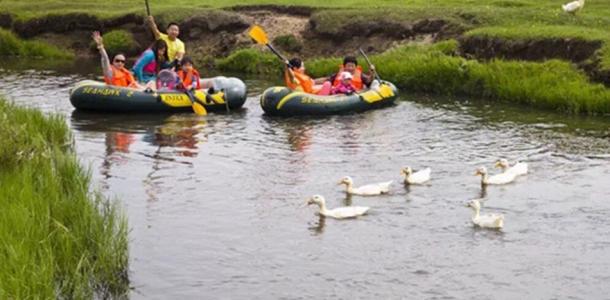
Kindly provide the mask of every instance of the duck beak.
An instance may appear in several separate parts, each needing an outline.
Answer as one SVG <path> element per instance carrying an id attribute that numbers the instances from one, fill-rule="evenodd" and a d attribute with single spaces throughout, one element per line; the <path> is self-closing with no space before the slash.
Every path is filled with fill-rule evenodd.
<path id="1" fill-rule="evenodd" d="M 306 207 L 311 204 L 311 202 L 309 199 L 301 205 L 300 204 L 299 208 L 303 208 Z"/>
<path id="2" fill-rule="evenodd" d="M 337 185 L 340 185 L 344 183 L 343 181 L 339 181 L 338 183 L 337 181 Z"/>
<path id="3" fill-rule="evenodd" d="M 499 161 L 495 163 L 494 167 L 499 168 L 497 167 L 501 167 L 501 163 Z"/>

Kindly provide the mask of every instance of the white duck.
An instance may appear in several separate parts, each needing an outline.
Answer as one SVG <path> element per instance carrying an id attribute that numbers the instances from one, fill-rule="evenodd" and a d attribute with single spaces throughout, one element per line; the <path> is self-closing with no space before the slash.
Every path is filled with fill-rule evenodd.
<path id="1" fill-rule="evenodd" d="M 474 213 L 472 217 L 472 222 L 473 224 L 482 228 L 500 229 L 503 227 L 504 219 L 504 215 L 500 214 L 492 214 L 480 215 L 480 202 L 477 200 L 470 200 L 466 205 L 467 207 L 471 207 Z"/>
<path id="2" fill-rule="evenodd" d="M 583 8 L 585 3 L 585 0 L 576 0 L 578 1 L 573 1 L 562 5 L 562 9 L 566 12 L 572 14 L 574 14 Z"/>
<path id="3" fill-rule="evenodd" d="M 341 185 L 342 184 L 346 185 L 346 191 L 348 194 L 368 196 L 384 194 L 389 192 L 389 188 L 393 181 L 383 182 L 366 185 L 356 188 L 353 187 L 353 182 L 352 177 L 346 176 L 337 184 Z"/>
<path id="4" fill-rule="evenodd" d="M 430 168 L 426 168 L 413 173 L 413 171 L 410 166 L 409 168 L 408 166 L 401 170 L 401 174 L 404 175 L 404 183 L 407 184 L 422 184 L 430 180 L 431 169 Z"/>
<path id="5" fill-rule="evenodd" d="M 528 172 L 528 167 L 527 163 L 521 162 L 517 162 L 512 166 L 511 167 L 507 159 L 500 159 L 495 163 L 495 167 L 498 167 L 502 169 L 504 173 L 510 172 L 514 173 L 518 176 L 527 174 Z"/>
<path id="6" fill-rule="evenodd" d="M 482 176 L 481 180 L 481 184 L 484 185 L 498 185 L 507 184 L 515 180 L 517 175 L 514 173 L 502 173 L 491 176 L 488 176 L 487 169 L 483 166 L 484 167 L 479 167 L 476 171 L 475 176 L 480 175 Z"/>
<path id="7" fill-rule="evenodd" d="M 326 208 L 325 198 L 320 195 L 314 195 L 305 203 L 308 205 L 315 204 L 319 206 L 319 214 L 323 216 L 338 219 L 352 218 L 360 216 L 365 214 L 370 208 L 368 207 L 351 206 L 334 208 L 330 210 Z"/>

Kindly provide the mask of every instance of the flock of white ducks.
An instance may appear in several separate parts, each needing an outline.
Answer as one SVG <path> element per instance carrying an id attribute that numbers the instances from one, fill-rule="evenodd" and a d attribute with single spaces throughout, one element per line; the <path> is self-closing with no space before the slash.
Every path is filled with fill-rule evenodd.
<path id="1" fill-rule="evenodd" d="M 511 183 L 519 176 L 527 174 L 528 170 L 527 163 L 518 162 L 511 166 L 506 159 L 500 159 L 495 163 L 495 167 L 503 169 L 501 173 L 495 175 L 489 176 L 485 167 L 479 167 L 476 171 L 475 175 L 481 175 L 481 185 L 499 185 Z M 315 195 L 307 200 L 306 205 L 316 204 L 319 208 L 319 214 L 323 216 L 337 219 L 354 218 L 366 214 L 370 207 L 350 206 L 340 207 L 332 209 L 327 209 L 324 196 L 319 195 Z M 394 181 L 390 181 L 370 184 L 355 188 L 351 177 L 346 176 L 337 184 L 346 186 L 346 193 L 350 195 L 372 196 L 389 193 L 390 186 Z M 504 216 L 501 214 L 490 214 L 480 215 L 481 203 L 477 200 L 472 200 L 467 203 L 466 207 L 471 207 L 473 211 L 472 221 L 473 225 L 483 228 L 502 229 L 504 222 Z M 429 181 L 431 176 L 431 169 L 427 168 L 414 172 L 410 167 L 406 167 L 401 170 L 401 174 L 404 176 L 404 184 L 409 185 L 418 185 L 423 184 Z"/>

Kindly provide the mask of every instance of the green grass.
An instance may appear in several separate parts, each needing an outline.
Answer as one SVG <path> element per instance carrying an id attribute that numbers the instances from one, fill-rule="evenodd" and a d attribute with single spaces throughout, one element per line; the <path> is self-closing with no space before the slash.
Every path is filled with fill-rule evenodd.
<path id="1" fill-rule="evenodd" d="M 36 58 L 54 58 L 65 59 L 72 58 L 74 55 L 70 53 L 39 41 L 24 41 L 15 36 L 12 32 L 0 28 L 0 56 L 16 56 Z"/>
<path id="2" fill-rule="evenodd" d="M 119 53 L 131 54 L 136 52 L 139 46 L 131 33 L 125 30 L 113 30 L 103 34 L 103 40 L 104 46 L 110 58 Z M 94 50 L 96 46 L 94 42 L 92 42 L 91 46 Z"/>
<path id="3" fill-rule="evenodd" d="M 547 0 L 494 0 L 486 1 L 464 0 L 413 0 L 409 1 L 395 0 L 373 1 L 354 0 L 336 1 L 308 0 L 299 1 L 277 0 L 229 0 L 220 2 L 209 0 L 176 0 L 170 1 L 150 0 L 150 5 L 153 15 L 164 21 L 179 21 L 196 14 L 205 14 L 211 9 L 226 8 L 231 6 L 268 4 L 279 5 L 298 5 L 319 8 L 310 18 L 318 25 L 316 30 L 323 33 L 338 33 L 343 27 L 348 28 L 355 23 L 386 21 L 392 23 L 408 23 L 427 18 L 441 18 L 460 26 L 465 30 L 488 27 L 470 34 L 490 34 L 506 36 L 536 38 L 556 37 L 598 39 L 609 40 L 610 16 L 610 1 L 589 1 L 576 16 L 568 15 L 561 10 L 560 5 L 567 1 Z M 17 20 L 25 20 L 50 14 L 87 13 L 103 18 L 115 17 L 129 13 L 145 14 L 144 2 L 117 0 L 98 1 L 88 0 L 79 1 L 47 0 L 40 1 L 34 0 L 1 0 L 0 11 L 13 14 Z M 610 47 L 607 41 L 600 54 L 602 58 L 602 68 L 610 70 Z"/>
<path id="4" fill-rule="evenodd" d="M 241 49 L 234 52 L 230 55 L 228 57 L 216 60 L 216 66 L 221 70 L 225 71 L 242 72 L 252 74 L 271 74 L 275 73 L 282 68 L 283 64 L 276 56 L 268 52 L 261 52 L 260 50 L 252 48 Z"/>
<path id="5" fill-rule="evenodd" d="M 604 44 L 600 50 L 601 62 L 601 68 L 606 69 L 610 69 L 610 32 L 607 28 L 606 30 L 576 26 L 554 25 L 526 25 L 524 26 L 498 26 L 478 28 L 465 33 L 465 36 L 475 36 L 493 38 L 501 38 L 511 40 L 529 40 L 552 39 L 578 39 L 586 41 L 600 41 Z"/>
<path id="6" fill-rule="evenodd" d="M 602 85 L 589 82 L 587 76 L 567 62 L 553 60 L 541 63 L 531 62 L 495 60 L 485 63 L 453 56 L 447 54 L 451 47 L 440 47 L 401 47 L 373 57 L 373 62 L 382 76 L 408 91 L 464 95 L 525 104 L 535 107 L 558 110 L 573 113 L 606 114 L 610 113 L 610 90 Z M 310 69 L 315 75 L 315 69 Z"/>
<path id="7" fill-rule="evenodd" d="M 0 241 L 0 299 L 81 299 L 107 295 L 118 295 L 127 293 L 127 222 L 115 205 L 102 197 L 89 191 L 90 181 L 88 173 L 83 170 L 71 150 L 72 141 L 65 120 L 56 116 L 46 117 L 37 111 L 19 108 L 0 100 L 0 163 Z"/>
<path id="8" fill-rule="evenodd" d="M 543 63 L 531 62 L 495 60 L 485 63 L 454 56 L 458 42 L 450 40 L 428 46 L 402 46 L 371 57 L 381 77 L 398 85 L 403 91 L 481 97 L 488 99 L 522 104 L 534 107 L 573 113 L 600 114 L 610 114 L 610 90 L 602 85 L 589 82 L 587 76 L 569 63 L 557 60 L 551 60 Z M 219 67 L 232 66 L 226 70 L 281 75 L 281 65 L 278 60 L 267 66 L 260 66 L 275 58 L 270 53 L 252 49 L 242 50 L 223 60 Z M 341 62 L 341 57 L 305 61 L 307 72 L 313 77 L 321 77 L 334 73 Z M 240 69 L 240 66 L 247 66 L 247 69 Z M 365 60 L 360 59 L 362 65 Z"/>

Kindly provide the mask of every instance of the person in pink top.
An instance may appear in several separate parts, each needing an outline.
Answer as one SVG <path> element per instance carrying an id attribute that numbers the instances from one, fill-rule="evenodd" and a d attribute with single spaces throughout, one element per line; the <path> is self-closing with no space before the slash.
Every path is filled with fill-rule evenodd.
<path id="1" fill-rule="evenodd" d="M 351 73 L 343 71 L 340 75 L 341 80 L 339 84 L 331 89 L 331 94 L 335 95 L 336 94 L 352 94 L 357 91 L 355 87 L 352 83 L 352 79 L 353 77 Z"/>

